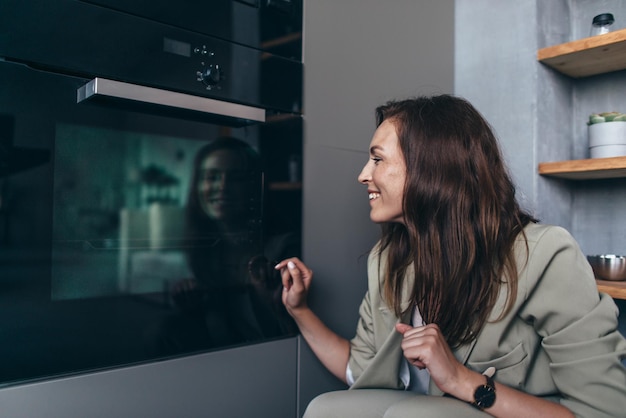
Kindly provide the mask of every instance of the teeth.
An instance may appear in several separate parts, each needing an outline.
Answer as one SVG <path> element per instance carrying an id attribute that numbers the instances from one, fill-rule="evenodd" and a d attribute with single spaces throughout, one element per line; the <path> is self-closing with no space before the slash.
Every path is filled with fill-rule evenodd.
<path id="1" fill-rule="evenodd" d="M 378 193 L 369 193 L 369 200 L 371 200 L 375 199 L 381 195 Z"/>

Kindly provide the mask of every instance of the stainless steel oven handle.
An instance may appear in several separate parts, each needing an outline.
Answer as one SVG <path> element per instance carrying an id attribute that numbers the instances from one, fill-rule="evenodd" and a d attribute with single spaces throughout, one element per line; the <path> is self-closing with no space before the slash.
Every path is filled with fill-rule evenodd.
<path id="1" fill-rule="evenodd" d="M 154 88 L 102 78 L 95 78 L 77 90 L 77 103 L 96 97 L 103 96 L 130 100 L 205 113 L 260 122 L 265 122 L 265 109 L 207 98 Z"/>

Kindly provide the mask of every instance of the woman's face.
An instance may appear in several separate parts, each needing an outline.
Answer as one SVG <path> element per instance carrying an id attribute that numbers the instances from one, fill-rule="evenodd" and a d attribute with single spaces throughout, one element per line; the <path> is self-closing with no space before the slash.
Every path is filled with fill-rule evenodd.
<path id="1" fill-rule="evenodd" d="M 208 155 L 202 162 L 199 182 L 197 191 L 200 204 L 204 212 L 213 220 L 224 221 L 240 216 L 246 207 L 248 195 L 248 186 L 246 174 L 243 170 L 243 161 L 236 153 L 225 150 L 218 150 Z"/>
<path id="2" fill-rule="evenodd" d="M 371 221 L 378 223 L 391 222 L 404 223 L 403 210 L 403 198 L 406 175 L 406 164 L 399 143 L 395 127 L 389 120 L 384 120 L 374 133 L 370 146 L 370 157 L 359 176 L 358 181 L 366 185 L 371 209 L 370 214 Z"/>

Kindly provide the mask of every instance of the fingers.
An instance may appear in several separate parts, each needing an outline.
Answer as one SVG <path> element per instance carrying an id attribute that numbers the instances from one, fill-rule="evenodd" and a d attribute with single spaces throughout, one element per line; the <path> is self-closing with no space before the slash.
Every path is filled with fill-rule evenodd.
<path id="1" fill-rule="evenodd" d="M 280 261 L 275 267 L 275 269 L 280 270 L 283 284 L 285 290 L 290 290 L 292 286 L 296 286 L 296 290 L 300 290 L 306 287 L 306 282 L 310 281 L 313 273 L 302 261 L 295 257 Z"/>
<path id="2" fill-rule="evenodd" d="M 297 268 L 302 271 L 309 271 L 308 267 L 298 258 L 297 257 L 293 257 L 280 261 L 275 267 L 276 270 L 281 270 L 288 267 L 288 265 L 290 262 L 294 264 L 296 268 Z"/>
<path id="3" fill-rule="evenodd" d="M 291 284 L 296 291 L 301 291 L 305 287 L 303 282 L 302 273 L 300 269 L 296 265 L 293 261 L 288 261 L 287 266 L 288 272 L 291 277 Z"/>
<path id="4" fill-rule="evenodd" d="M 283 286 L 283 290 L 281 298 L 284 305 L 289 313 L 293 316 L 296 311 L 306 307 L 307 303 L 307 297 L 308 289 L 310 285 L 312 276 L 312 271 L 303 263 L 297 258 L 291 258 L 282 261 L 275 266 L 275 269 L 280 270 Z"/>
<path id="5" fill-rule="evenodd" d="M 432 358 L 431 351 L 433 341 L 432 340 L 430 335 L 434 331 L 436 331 L 436 327 L 422 326 L 414 327 L 410 325 L 402 323 L 396 323 L 395 328 L 398 333 L 402 334 L 403 338 L 401 345 L 405 357 L 409 362 L 411 364 L 421 369 L 427 368 L 427 365 Z"/>
<path id="6" fill-rule="evenodd" d="M 401 323 L 397 323 L 395 327 L 397 332 L 401 333 L 404 337 L 417 336 L 421 336 L 428 335 L 437 336 L 441 334 L 439 328 L 436 324 L 429 324 L 421 326 L 414 327 L 410 325 Z"/>
<path id="7" fill-rule="evenodd" d="M 193 279 L 184 279 L 177 282 L 173 285 L 171 289 L 172 293 L 181 293 L 188 292 L 194 290 L 197 286 L 197 282 Z"/>
<path id="8" fill-rule="evenodd" d="M 404 335 L 404 333 L 412 329 L 413 329 L 413 327 L 407 324 L 399 323 L 398 322 L 395 326 L 396 331 Z"/>

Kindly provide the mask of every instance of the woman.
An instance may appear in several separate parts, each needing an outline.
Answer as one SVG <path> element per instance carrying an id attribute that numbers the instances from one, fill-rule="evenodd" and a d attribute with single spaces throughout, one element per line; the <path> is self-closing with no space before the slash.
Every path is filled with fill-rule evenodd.
<path id="1" fill-rule="evenodd" d="M 447 95 L 387 103 L 377 109 L 377 128 L 370 145 L 370 158 L 358 178 L 367 188 L 373 221 L 382 225 L 382 235 L 368 259 L 368 291 L 363 300 L 355 337 L 349 341 L 329 330 L 307 306 L 306 298 L 313 272 L 297 258 L 284 260 L 275 267 L 281 271 L 284 288 L 282 301 L 319 360 L 336 376 L 356 390 L 324 394 L 310 402 L 306 417 L 440 417 L 444 416 L 551 417 L 616 417 L 626 411 L 626 371 L 620 360 L 626 356 L 626 342 L 617 330 L 617 309 L 611 298 L 597 292 L 592 271 L 572 237 L 563 228 L 540 225 L 516 203 L 514 188 L 491 127 L 467 101 Z"/>
<path id="2" fill-rule="evenodd" d="M 287 246 L 276 248 L 271 239 L 264 242 L 261 219 L 263 176 L 260 156 L 249 144 L 232 137 L 219 137 L 201 148 L 196 154 L 187 207 L 185 242 L 187 257 L 192 277 L 176 280 L 171 289 L 171 299 L 180 312 L 167 318 L 159 331 L 159 354 L 173 354 L 272 338 L 292 331 L 292 323 L 280 301 L 273 295 L 282 285 L 267 259 L 281 259 L 271 251 L 285 251 Z M 297 254 L 281 252 L 281 257 Z"/>

